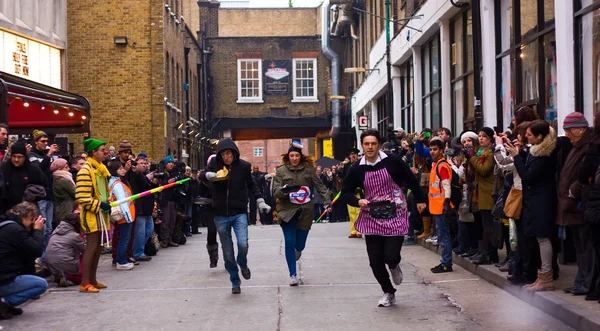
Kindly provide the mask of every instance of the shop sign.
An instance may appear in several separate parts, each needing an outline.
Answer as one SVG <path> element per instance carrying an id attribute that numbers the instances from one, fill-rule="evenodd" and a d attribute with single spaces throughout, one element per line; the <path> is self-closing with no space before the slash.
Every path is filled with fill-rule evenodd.
<path id="1" fill-rule="evenodd" d="M 358 124 L 359 130 L 365 130 L 368 128 L 369 124 L 368 116 L 363 115 L 358 117 Z"/>
<path id="2" fill-rule="evenodd" d="M 333 158 L 333 154 L 332 139 L 330 138 L 322 141 L 323 147 L 323 156 L 326 157 Z"/>
<path id="3" fill-rule="evenodd" d="M 278 96 L 290 94 L 290 81 L 291 65 L 289 60 L 265 60 L 263 64 L 264 71 L 264 95 L 276 95 Z"/>

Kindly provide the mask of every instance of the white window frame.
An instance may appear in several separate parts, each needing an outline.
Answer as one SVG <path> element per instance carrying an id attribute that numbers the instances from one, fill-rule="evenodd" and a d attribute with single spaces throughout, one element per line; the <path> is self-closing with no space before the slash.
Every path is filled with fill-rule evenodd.
<path id="1" fill-rule="evenodd" d="M 263 157 L 264 155 L 264 148 L 262 147 L 253 147 L 253 156 L 256 157 Z M 257 152 L 260 151 L 259 155 L 257 155 Z"/>
<path id="2" fill-rule="evenodd" d="M 237 74 L 238 96 L 237 103 L 263 103 L 263 82 L 262 73 L 263 75 L 262 68 L 262 59 L 237 59 Z M 258 78 L 259 82 L 258 91 L 258 97 L 242 97 L 242 90 L 241 67 L 241 63 L 244 62 L 250 62 L 250 61 L 258 63 L 258 71 L 259 73 Z"/>
<path id="3" fill-rule="evenodd" d="M 317 67 L 317 58 L 293 58 L 293 69 L 292 67 L 293 74 L 293 97 L 292 102 L 319 102 L 318 97 L 318 87 L 317 82 L 318 84 L 317 72 L 318 74 Z M 297 81 L 296 74 L 296 67 L 298 61 L 312 61 L 313 69 L 313 82 L 314 96 L 308 97 L 298 96 L 296 86 Z"/>

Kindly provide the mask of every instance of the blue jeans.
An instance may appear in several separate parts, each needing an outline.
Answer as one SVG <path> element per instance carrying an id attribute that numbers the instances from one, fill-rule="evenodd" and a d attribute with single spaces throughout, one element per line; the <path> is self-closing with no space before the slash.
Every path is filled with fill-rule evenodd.
<path id="1" fill-rule="evenodd" d="M 240 214 L 233 216 L 215 216 L 214 220 L 220 240 L 226 269 L 230 275 L 230 281 L 234 284 L 240 284 L 241 282 L 238 272 L 238 263 L 242 270 L 248 269 L 247 264 L 248 242 L 248 220 L 246 214 Z M 237 260 L 237 264 L 235 257 L 231 231 L 232 227 L 236 235 L 238 251 Z"/>
<path id="2" fill-rule="evenodd" d="M 324 205 L 321 203 L 314 203 L 314 207 L 313 220 L 315 220 L 316 221 L 324 210 Z"/>
<path id="3" fill-rule="evenodd" d="M 438 242 L 442 248 L 441 257 L 442 255 L 441 264 L 444 266 L 452 266 L 452 241 L 450 231 L 449 224 L 446 219 L 445 215 L 433 215 L 436 226 L 436 231 L 438 238 Z"/>
<path id="4" fill-rule="evenodd" d="M 133 257 L 137 259 L 144 256 L 144 251 L 145 245 L 151 235 L 154 228 L 154 224 L 153 219 L 151 215 L 145 216 L 137 216 L 136 218 L 134 228 L 135 226 L 133 249 Z"/>
<path id="5" fill-rule="evenodd" d="M 285 254 L 286 260 L 290 274 L 290 276 L 296 276 L 296 251 L 303 251 L 305 247 L 309 231 L 300 229 L 297 228 L 297 224 L 300 213 L 297 213 L 289 222 L 281 221 L 281 227 L 283 231 L 285 243 Z"/>
<path id="6" fill-rule="evenodd" d="M 134 224 L 126 222 L 122 224 L 118 224 L 119 230 L 119 240 L 117 250 L 117 256 L 116 254 L 118 264 L 125 264 L 129 263 L 127 256 L 127 250 L 131 235 L 132 228 Z"/>
<path id="7" fill-rule="evenodd" d="M 15 307 L 20 305 L 30 299 L 37 298 L 45 292 L 48 287 L 47 281 L 40 277 L 29 275 L 22 275 L 16 277 L 12 282 L 6 285 L 0 286 L 0 297 L 2 297 L 8 305 Z"/>
<path id="8" fill-rule="evenodd" d="M 45 241 L 44 242 L 44 252 L 52 232 L 54 208 L 54 202 L 50 200 L 42 200 L 38 202 L 38 206 L 42 215 L 46 220 L 44 232 Z"/>

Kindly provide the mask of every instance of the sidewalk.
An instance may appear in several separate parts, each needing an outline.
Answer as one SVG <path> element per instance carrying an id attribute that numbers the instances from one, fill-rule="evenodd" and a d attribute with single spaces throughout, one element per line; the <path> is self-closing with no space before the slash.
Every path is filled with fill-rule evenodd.
<path id="1" fill-rule="evenodd" d="M 549 292 L 527 292 L 520 287 L 513 285 L 506 280 L 507 273 L 499 271 L 494 265 L 476 265 L 467 259 L 459 256 L 453 253 L 453 263 L 465 269 L 533 306 L 554 317 L 568 325 L 579 330 L 600 330 L 600 304 L 596 301 L 585 301 L 583 296 L 574 296 L 563 292 L 562 289 L 572 286 L 577 270 L 576 265 L 560 265 L 560 276 L 558 280 L 554 282 L 555 287 L 555 291 Z M 417 240 L 420 245 L 438 254 L 441 254 L 441 247 L 425 242 L 425 240 Z M 506 250 L 500 251 L 499 252 L 501 262 L 506 256 Z"/>

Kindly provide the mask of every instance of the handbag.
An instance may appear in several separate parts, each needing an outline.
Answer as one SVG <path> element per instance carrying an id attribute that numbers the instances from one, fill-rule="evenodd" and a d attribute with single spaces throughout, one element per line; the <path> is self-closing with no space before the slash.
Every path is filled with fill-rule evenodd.
<path id="1" fill-rule="evenodd" d="M 111 207 L 110 216 L 110 222 L 113 223 L 120 221 L 125 218 L 125 217 L 119 205 L 114 207 Z"/>
<path id="2" fill-rule="evenodd" d="M 519 190 L 512 187 L 507 197 L 504 206 L 504 210 L 505 215 L 509 218 L 518 219 L 522 218 L 521 217 L 523 207 L 522 202 L 523 194 L 522 190 Z"/>
<path id="3" fill-rule="evenodd" d="M 376 219 L 389 219 L 393 218 L 397 216 L 397 212 L 396 203 L 390 200 L 384 200 L 380 201 L 376 201 L 369 203 L 369 212 L 372 217 Z"/>

